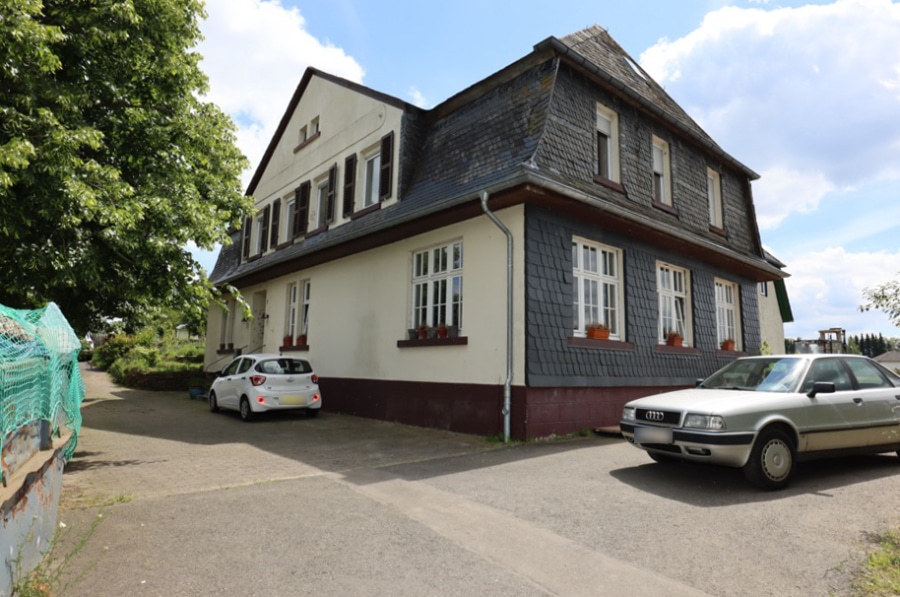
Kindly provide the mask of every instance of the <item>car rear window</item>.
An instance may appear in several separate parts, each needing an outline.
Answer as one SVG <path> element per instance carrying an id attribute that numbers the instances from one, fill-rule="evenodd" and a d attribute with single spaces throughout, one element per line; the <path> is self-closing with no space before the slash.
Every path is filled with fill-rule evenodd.
<path id="1" fill-rule="evenodd" d="M 259 362 L 255 367 L 258 372 L 270 374 L 302 374 L 311 373 L 312 369 L 309 363 L 305 360 L 289 358 L 278 358 Z"/>

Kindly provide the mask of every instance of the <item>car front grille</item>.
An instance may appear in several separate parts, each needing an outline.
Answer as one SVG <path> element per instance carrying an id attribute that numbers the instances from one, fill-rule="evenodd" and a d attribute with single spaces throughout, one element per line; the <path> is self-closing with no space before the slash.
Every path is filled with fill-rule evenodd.
<path id="1" fill-rule="evenodd" d="M 660 425 L 666 425 L 675 426 L 679 425 L 681 417 L 680 411 L 667 411 L 648 409 L 644 409 L 638 408 L 635 413 L 637 421 L 645 422 Z"/>

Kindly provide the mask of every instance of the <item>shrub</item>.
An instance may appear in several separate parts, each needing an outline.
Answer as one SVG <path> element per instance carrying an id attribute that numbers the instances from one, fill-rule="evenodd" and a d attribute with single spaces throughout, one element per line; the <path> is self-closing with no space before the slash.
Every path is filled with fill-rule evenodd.
<path id="1" fill-rule="evenodd" d="M 109 338 L 102 346 L 95 348 L 91 361 L 96 368 L 103 370 L 109 369 L 113 363 L 127 355 L 136 344 L 133 337 L 125 335 L 116 335 Z"/>

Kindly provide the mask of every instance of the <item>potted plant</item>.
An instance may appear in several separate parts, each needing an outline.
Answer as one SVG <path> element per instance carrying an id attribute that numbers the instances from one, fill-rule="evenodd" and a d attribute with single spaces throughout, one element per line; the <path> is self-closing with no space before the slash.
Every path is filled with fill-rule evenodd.
<path id="1" fill-rule="evenodd" d="M 595 339 L 609 339 L 610 331 L 608 326 L 602 323 L 596 322 L 591 322 L 586 327 L 586 334 L 588 338 Z"/>
<path id="2" fill-rule="evenodd" d="M 295 345 L 298 346 L 303 346 L 307 345 L 307 335 L 304 333 L 297 337 Z"/>
<path id="3" fill-rule="evenodd" d="M 292 346 L 293 342 L 293 339 L 291 335 L 285 335 L 283 338 L 283 342 L 282 346 L 284 347 L 288 347 Z"/>
<path id="4" fill-rule="evenodd" d="M 443 339 L 448 337 L 448 327 L 445 322 L 440 322 L 437 327 L 437 337 Z"/>
<path id="5" fill-rule="evenodd" d="M 735 351 L 735 341 L 730 338 L 726 338 L 721 344 L 721 349 L 727 351 Z"/>
<path id="6" fill-rule="evenodd" d="M 418 339 L 428 339 L 428 327 L 426 322 L 421 322 L 417 329 L 417 333 Z"/>
<path id="7" fill-rule="evenodd" d="M 680 347 L 683 343 L 683 336 L 678 332 L 673 330 L 666 333 L 666 344 L 670 346 L 675 346 Z"/>

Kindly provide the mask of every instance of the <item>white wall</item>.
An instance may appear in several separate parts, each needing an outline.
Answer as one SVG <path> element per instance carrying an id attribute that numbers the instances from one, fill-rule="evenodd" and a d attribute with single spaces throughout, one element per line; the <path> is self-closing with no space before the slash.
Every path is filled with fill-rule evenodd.
<path id="1" fill-rule="evenodd" d="M 506 237 L 485 215 L 471 220 L 430 232 L 358 255 L 348 257 L 240 290 L 249 303 L 256 292 L 266 291 L 265 351 L 277 352 L 286 328 L 287 288 L 289 282 L 311 280 L 310 317 L 308 335 L 309 352 L 305 354 L 322 377 L 370 378 L 374 379 L 502 384 L 505 379 L 506 355 Z M 412 254 L 416 251 L 458 240 L 463 241 L 463 325 L 459 335 L 468 337 L 468 345 L 397 348 L 397 340 L 406 340 L 411 321 L 411 300 Z M 524 206 L 514 206 L 496 214 L 515 236 L 514 277 L 514 383 L 524 383 Z M 250 337 L 249 324 L 240 322 L 238 317 L 234 346 L 244 346 Z M 220 317 L 213 313 L 207 335 L 208 342 L 218 345 Z M 216 351 L 207 347 L 207 364 Z"/>
<path id="2" fill-rule="evenodd" d="M 773 354 L 780 354 L 784 353 L 784 327 L 773 282 L 766 282 L 768 290 L 768 296 L 759 295 L 759 288 L 757 287 L 760 323 L 761 341 L 768 343 L 769 351 Z"/>

